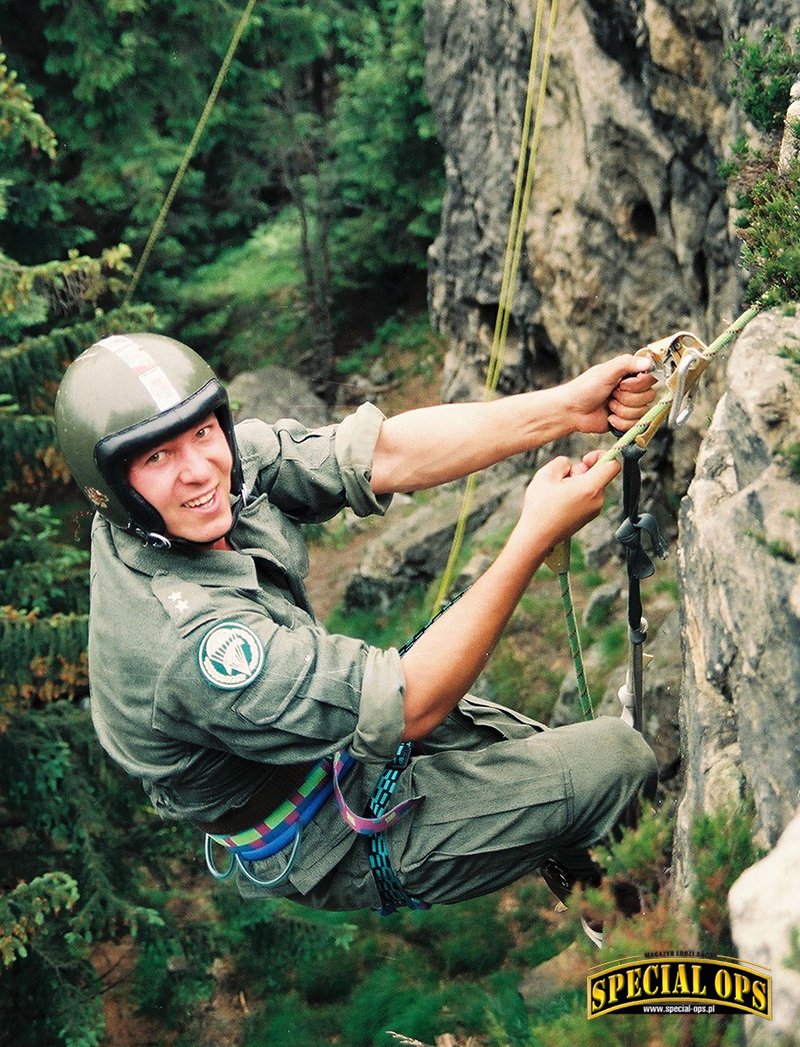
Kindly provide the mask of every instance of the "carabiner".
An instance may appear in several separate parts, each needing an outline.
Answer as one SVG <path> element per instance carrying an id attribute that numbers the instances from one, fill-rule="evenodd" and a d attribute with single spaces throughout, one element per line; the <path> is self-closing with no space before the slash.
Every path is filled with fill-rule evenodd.
<path id="1" fill-rule="evenodd" d="M 272 888 L 279 886 L 287 879 L 298 851 L 303 829 L 298 827 L 285 867 L 277 876 L 269 880 L 263 880 L 251 872 L 240 855 L 236 855 L 232 864 L 238 865 L 239 870 L 250 882 L 259 887 Z"/>
<path id="2" fill-rule="evenodd" d="M 688 375 L 695 365 L 702 362 L 707 364 L 707 355 L 693 347 L 686 347 L 681 356 L 674 373 L 674 384 L 673 399 L 668 419 L 668 425 L 672 428 L 677 428 L 683 425 L 688 419 L 692 412 L 693 406 L 686 389 Z"/>
<path id="3" fill-rule="evenodd" d="M 232 856 L 228 867 L 224 872 L 219 870 L 216 865 L 213 858 L 213 838 L 208 834 L 205 835 L 205 859 L 208 870 L 215 879 L 221 881 L 227 880 L 232 874 L 236 865 L 236 857 Z"/>

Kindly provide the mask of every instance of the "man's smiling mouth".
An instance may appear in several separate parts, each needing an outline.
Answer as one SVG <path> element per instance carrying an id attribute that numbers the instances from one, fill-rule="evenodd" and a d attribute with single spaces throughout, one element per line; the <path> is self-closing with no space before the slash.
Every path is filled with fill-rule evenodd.
<path id="1" fill-rule="evenodd" d="M 215 497 L 217 489 L 216 488 L 209 493 L 196 499 L 191 500 L 184 503 L 184 506 L 192 509 L 201 508 L 211 503 Z"/>

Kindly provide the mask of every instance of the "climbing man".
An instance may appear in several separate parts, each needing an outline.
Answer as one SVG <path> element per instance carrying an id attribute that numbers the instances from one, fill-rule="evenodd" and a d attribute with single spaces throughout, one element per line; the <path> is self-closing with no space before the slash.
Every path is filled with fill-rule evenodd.
<path id="1" fill-rule="evenodd" d="M 619 720 L 607 718 L 551 729 L 469 692 L 537 568 L 551 549 L 595 516 L 619 467 L 590 454 L 577 464 L 558 456 L 537 470 L 527 489 L 517 524 L 491 567 L 402 653 L 328 632 L 315 618 L 303 584 L 308 562 L 301 524 L 328 519 L 347 505 L 359 516 L 387 511 L 392 494 L 434 487 L 570 434 L 630 428 L 653 399 L 648 362 L 622 354 L 557 387 L 480 403 L 439 405 L 386 418 L 368 403 L 337 424 L 310 431 L 294 420 L 232 422 L 225 390 L 206 363 L 189 348 L 165 336 L 136 333 L 106 337 L 79 355 L 66 372 L 54 409 L 60 445 L 79 485 L 98 512 L 92 530 L 89 660 L 92 718 L 102 746 L 144 789 L 160 817 L 190 821 L 207 835 L 207 859 L 214 874 L 226 848 L 243 896 L 279 895 L 333 911 L 449 903 L 490 892 L 546 865 L 558 868 L 564 890 L 597 874 L 588 849 L 611 831 L 639 794 L 654 790 L 657 764 L 643 737 Z"/>

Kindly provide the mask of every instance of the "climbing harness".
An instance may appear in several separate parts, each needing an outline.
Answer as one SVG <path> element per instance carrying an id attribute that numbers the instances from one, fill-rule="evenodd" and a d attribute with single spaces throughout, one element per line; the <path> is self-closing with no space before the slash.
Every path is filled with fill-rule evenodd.
<path id="1" fill-rule="evenodd" d="M 233 835 L 205 834 L 205 857 L 208 870 L 215 879 L 227 880 L 238 868 L 246 878 L 258 886 L 272 888 L 284 882 L 288 876 L 298 852 L 303 828 L 317 813 L 334 791 L 334 758 L 326 757 L 318 761 L 295 792 L 261 823 Z M 255 875 L 249 867 L 251 863 L 276 854 L 292 845 L 283 870 L 271 880 L 264 880 Z M 347 754 L 337 754 L 336 778 L 342 780 L 355 763 L 355 759 Z M 219 870 L 213 858 L 214 843 L 230 852 L 231 858 L 226 870 Z"/>
<path id="2" fill-rule="evenodd" d="M 275 888 L 287 879 L 299 850 L 303 830 L 333 793 L 342 818 L 356 833 L 370 836 L 369 860 L 382 902 L 380 915 L 387 915 L 402 905 L 417 909 L 429 908 L 428 904 L 406 893 L 391 867 L 384 833 L 396 820 L 419 804 L 422 798 L 412 797 L 387 810 L 401 772 L 407 765 L 412 752 L 412 743 L 406 742 L 399 745 L 394 757 L 385 767 L 374 790 L 365 816 L 358 815 L 347 805 L 340 784 L 357 761 L 343 750 L 319 761 L 293 795 L 258 825 L 232 835 L 205 834 L 205 860 L 214 879 L 227 880 L 236 869 L 258 887 Z M 251 871 L 250 864 L 276 854 L 291 846 L 283 869 L 273 879 L 263 880 Z M 220 871 L 213 858 L 214 843 L 226 849 L 232 856 L 226 869 Z"/>

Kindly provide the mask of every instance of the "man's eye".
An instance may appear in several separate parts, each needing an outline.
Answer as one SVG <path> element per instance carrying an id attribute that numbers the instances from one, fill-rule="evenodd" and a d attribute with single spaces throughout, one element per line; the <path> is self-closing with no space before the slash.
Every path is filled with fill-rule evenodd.
<path id="1" fill-rule="evenodd" d="M 164 452 L 158 451 L 151 454 L 147 459 L 147 463 L 157 464 L 162 460 Z"/>

